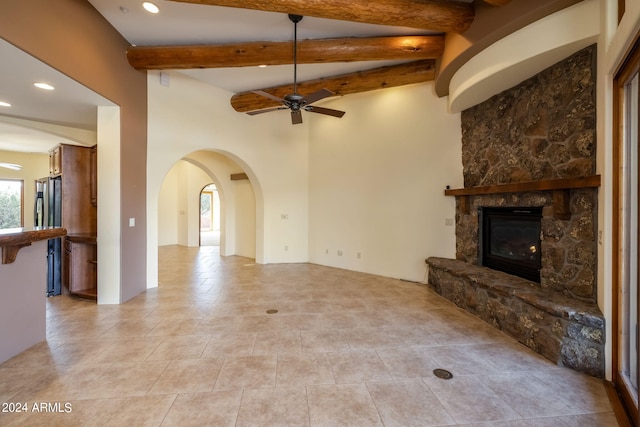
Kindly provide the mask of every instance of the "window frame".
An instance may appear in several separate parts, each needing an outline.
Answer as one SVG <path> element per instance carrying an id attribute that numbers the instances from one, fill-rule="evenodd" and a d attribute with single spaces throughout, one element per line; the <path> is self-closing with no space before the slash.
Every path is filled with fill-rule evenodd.
<path id="1" fill-rule="evenodd" d="M 24 209 L 25 211 L 24 202 L 24 179 L 16 178 L 0 178 L 0 185 L 2 185 L 2 182 L 20 182 L 20 223 L 19 228 L 24 228 Z M 0 230 L 7 230 L 2 228 Z"/>

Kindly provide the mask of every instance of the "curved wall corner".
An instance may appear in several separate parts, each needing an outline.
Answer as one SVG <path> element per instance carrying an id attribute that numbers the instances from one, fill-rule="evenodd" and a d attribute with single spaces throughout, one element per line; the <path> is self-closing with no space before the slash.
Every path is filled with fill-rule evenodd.
<path id="1" fill-rule="evenodd" d="M 449 88 L 449 112 L 457 113 L 478 104 L 503 91 L 510 88 L 535 75 L 550 66 L 597 41 L 600 22 L 599 2 L 595 0 L 587 0 L 548 16 L 521 29 L 498 41 L 476 55 L 460 68 L 452 77 Z"/>

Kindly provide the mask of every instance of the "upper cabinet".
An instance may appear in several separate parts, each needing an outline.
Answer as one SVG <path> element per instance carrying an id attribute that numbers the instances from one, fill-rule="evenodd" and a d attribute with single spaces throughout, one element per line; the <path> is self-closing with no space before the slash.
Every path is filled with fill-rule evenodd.
<path id="1" fill-rule="evenodd" d="M 97 230 L 97 200 L 96 157 L 97 153 L 95 147 L 89 147 L 61 144 L 50 151 L 50 171 L 52 176 L 60 176 L 62 189 L 62 226 L 67 229 L 68 234 L 81 233 L 88 233 L 95 234 Z"/>
<path id="2" fill-rule="evenodd" d="M 63 145 L 58 145 L 50 152 L 49 159 L 49 171 L 50 175 L 60 175 L 62 172 L 62 157 Z"/>

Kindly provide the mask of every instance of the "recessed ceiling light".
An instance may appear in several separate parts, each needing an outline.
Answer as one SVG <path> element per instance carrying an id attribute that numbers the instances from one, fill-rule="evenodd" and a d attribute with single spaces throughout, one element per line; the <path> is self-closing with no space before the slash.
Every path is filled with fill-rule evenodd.
<path id="1" fill-rule="evenodd" d="M 155 4 L 151 2 L 143 2 L 143 8 L 149 12 L 155 14 L 159 13 L 159 7 Z"/>
<path id="2" fill-rule="evenodd" d="M 22 166 L 18 164 L 14 164 L 10 163 L 0 162 L 0 167 L 18 171 L 22 169 Z"/>
<path id="3" fill-rule="evenodd" d="M 0 106 L 5 107 L 11 107 L 11 104 L 7 102 L 3 101 L 0 101 Z"/>
<path id="4" fill-rule="evenodd" d="M 35 87 L 46 90 L 52 90 L 56 89 L 51 85 L 43 82 L 38 82 L 34 83 L 34 85 Z"/>

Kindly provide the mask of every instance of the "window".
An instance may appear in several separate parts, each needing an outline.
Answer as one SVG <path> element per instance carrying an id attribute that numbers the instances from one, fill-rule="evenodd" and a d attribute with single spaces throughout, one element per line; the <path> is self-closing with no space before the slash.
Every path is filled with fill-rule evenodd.
<path id="1" fill-rule="evenodd" d="M 23 227 L 23 180 L 12 180 L 0 179 L 0 229 L 14 228 Z"/>
<path id="2" fill-rule="evenodd" d="M 201 216 L 200 225 L 200 231 L 209 231 L 213 230 L 213 192 L 202 190 L 200 198 L 200 212 Z"/>
<path id="3" fill-rule="evenodd" d="M 638 43 L 615 79 L 614 105 L 616 109 L 614 169 L 619 171 L 618 180 L 614 182 L 614 230 L 618 233 L 614 235 L 614 250 L 612 257 L 617 268 L 613 280 L 614 286 L 612 295 L 616 312 L 614 319 L 614 381 L 625 405 L 636 423 L 638 422 L 638 334 L 640 255 L 640 177 L 638 170 L 640 163 L 639 131 L 640 115 L 640 43 Z"/>

